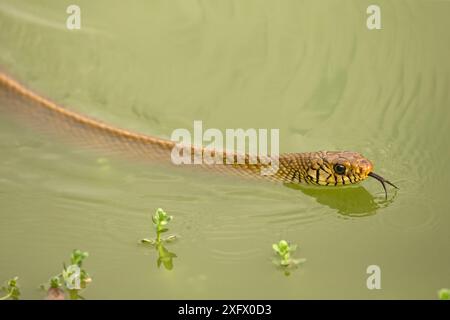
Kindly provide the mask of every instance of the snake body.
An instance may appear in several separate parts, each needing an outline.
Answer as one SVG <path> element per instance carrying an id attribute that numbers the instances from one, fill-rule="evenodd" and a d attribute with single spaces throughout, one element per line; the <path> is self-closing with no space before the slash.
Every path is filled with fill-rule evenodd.
<path id="1" fill-rule="evenodd" d="M 141 158 L 169 162 L 171 152 L 176 145 L 174 141 L 159 138 L 132 132 L 109 125 L 94 119 L 69 110 L 46 98 L 34 92 L 9 76 L 0 72 L 0 109 L 3 114 L 10 113 L 38 127 L 42 130 L 65 136 L 79 143 L 111 150 Z M 272 175 L 261 175 L 261 170 L 268 167 L 267 162 L 258 156 L 255 162 L 251 161 L 249 156 L 245 155 L 245 162 L 241 163 L 226 164 L 225 158 L 231 157 L 236 160 L 238 155 L 230 152 L 191 147 L 192 154 L 199 153 L 203 155 L 207 152 L 214 156 L 218 155 L 224 160 L 222 164 L 202 165 L 215 170 L 226 172 L 232 172 L 242 176 L 266 179 L 285 183 L 306 184 L 325 186 L 335 186 L 355 184 L 371 176 L 377 178 L 384 186 L 384 182 L 392 184 L 388 181 L 373 173 L 373 166 L 371 162 L 359 153 L 347 151 L 326 151 L 295 153 L 287 153 L 279 155 L 279 169 Z"/>

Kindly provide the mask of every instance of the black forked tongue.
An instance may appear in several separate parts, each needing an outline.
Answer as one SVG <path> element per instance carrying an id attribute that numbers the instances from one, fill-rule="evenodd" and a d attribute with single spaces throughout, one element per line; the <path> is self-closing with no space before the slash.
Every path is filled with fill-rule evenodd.
<path id="1" fill-rule="evenodd" d="M 394 184 L 380 176 L 372 172 L 371 171 L 368 175 L 371 177 L 372 177 L 379 181 L 382 185 L 385 192 L 385 196 L 387 200 L 387 192 L 385 184 L 386 183 L 392 186 L 397 189 L 398 189 L 398 187 L 394 185 Z"/>

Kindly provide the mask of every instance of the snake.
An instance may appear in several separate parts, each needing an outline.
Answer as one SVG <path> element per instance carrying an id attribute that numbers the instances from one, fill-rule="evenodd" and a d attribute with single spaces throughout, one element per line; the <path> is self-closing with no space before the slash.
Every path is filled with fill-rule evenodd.
<path id="1" fill-rule="evenodd" d="M 17 119 L 25 120 L 44 131 L 51 132 L 60 136 L 65 136 L 69 139 L 83 145 L 87 145 L 145 159 L 169 162 L 172 150 L 177 146 L 177 142 L 170 140 L 129 131 L 70 110 L 35 92 L 5 73 L 0 72 L 0 106 L 1 114 L 13 114 Z M 373 172 L 374 164 L 360 153 L 351 151 L 323 151 L 280 154 L 278 160 L 278 169 L 272 175 L 262 175 L 261 171 L 269 167 L 268 161 L 261 156 L 251 158 L 248 154 L 240 155 L 232 151 L 210 150 L 200 146 L 188 146 L 191 150 L 191 155 L 198 154 L 202 156 L 206 154 L 223 159 L 222 163 L 206 164 L 199 165 L 217 171 L 235 174 L 246 177 L 250 177 L 285 183 L 320 186 L 329 186 L 336 187 L 356 184 L 370 177 L 380 181 L 387 199 L 386 183 L 397 189 L 398 187 L 381 176 Z M 230 158 L 234 159 L 231 163 L 225 160 Z M 236 161 L 241 156 L 244 161 Z"/>

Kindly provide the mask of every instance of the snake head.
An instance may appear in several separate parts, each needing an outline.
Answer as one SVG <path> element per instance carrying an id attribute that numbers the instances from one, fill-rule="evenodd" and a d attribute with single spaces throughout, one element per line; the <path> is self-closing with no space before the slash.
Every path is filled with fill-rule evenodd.
<path id="1" fill-rule="evenodd" d="M 367 178 L 368 174 L 373 171 L 373 166 L 371 162 L 360 154 L 355 152 L 343 151 L 322 151 L 314 154 L 311 158 L 311 162 L 307 173 L 312 182 L 319 185 L 334 186 L 355 184 Z"/>
<path id="2" fill-rule="evenodd" d="M 317 153 L 315 157 L 312 158 L 308 174 L 309 178 L 315 178 L 310 180 L 310 181 L 320 185 L 334 185 L 334 186 L 355 184 L 365 179 L 370 176 L 378 180 L 382 185 L 387 198 L 386 183 L 396 188 L 397 188 L 394 184 L 373 172 L 373 163 L 359 153 L 346 151 L 323 151 Z"/>

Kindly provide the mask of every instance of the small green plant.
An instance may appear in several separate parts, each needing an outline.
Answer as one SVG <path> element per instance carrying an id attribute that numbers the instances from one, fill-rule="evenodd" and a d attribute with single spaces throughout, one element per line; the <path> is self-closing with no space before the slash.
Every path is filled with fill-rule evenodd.
<path id="1" fill-rule="evenodd" d="M 83 267 L 83 261 L 89 256 L 88 252 L 84 252 L 80 250 L 76 249 L 72 252 L 69 267 L 63 262 L 63 271 L 49 280 L 49 288 L 44 285 L 40 287 L 47 291 L 47 299 L 57 300 L 64 299 L 66 291 L 68 293 L 71 300 L 85 299 L 79 294 L 81 290 L 85 289 L 92 280 L 88 273 Z"/>
<path id="2" fill-rule="evenodd" d="M 18 277 L 15 277 L 7 281 L 6 286 L 5 286 L 0 289 L 6 293 L 6 295 L 2 297 L 0 297 L 0 300 L 5 300 L 10 299 L 15 300 L 19 300 L 20 294 L 20 289 L 18 285 Z"/>
<path id="3" fill-rule="evenodd" d="M 168 230 L 167 226 L 169 222 L 173 219 L 173 217 L 167 214 L 163 209 L 159 208 L 158 208 L 155 213 L 152 217 L 152 221 L 156 232 L 156 238 L 154 239 L 143 239 L 142 238 L 141 243 L 156 245 L 162 242 L 170 242 L 175 240 L 176 236 L 175 235 L 171 235 L 163 239 L 161 239 L 161 234 L 167 232 Z"/>
<path id="4" fill-rule="evenodd" d="M 158 208 L 155 213 L 152 217 L 152 221 L 156 234 L 156 238 L 152 239 L 142 239 L 140 243 L 149 244 L 154 246 L 158 253 L 157 264 L 158 268 L 162 265 L 168 270 L 173 270 L 173 259 L 178 256 L 174 253 L 169 251 L 164 245 L 164 243 L 168 243 L 173 241 L 178 238 L 174 235 L 170 235 L 164 238 L 161 238 L 161 234 L 168 231 L 167 224 L 174 218 L 168 215 L 162 208 Z"/>
<path id="5" fill-rule="evenodd" d="M 273 249 L 277 255 L 277 259 L 274 259 L 273 262 L 274 264 L 283 269 L 286 275 L 289 275 L 289 269 L 295 268 L 298 265 L 306 261 L 306 259 L 296 259 L 292 258 L 292 253 L 297 249 L 297 245 L 293 244 L 289 244 L 286 240 L 282 240 L 272 245 Z"/>
<path id="6" fill-rule="evenodd" d="M 446 288 L 444 288 L 438 291 L 438 295 L 440 300 L 450 300 L 450 289 Z"/>

